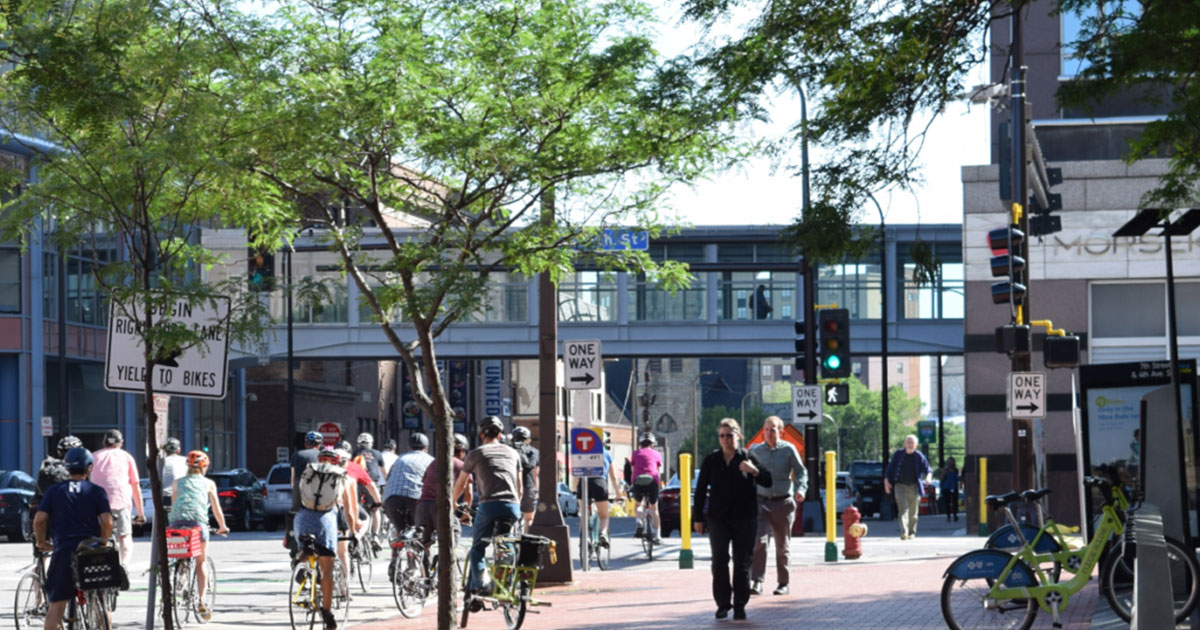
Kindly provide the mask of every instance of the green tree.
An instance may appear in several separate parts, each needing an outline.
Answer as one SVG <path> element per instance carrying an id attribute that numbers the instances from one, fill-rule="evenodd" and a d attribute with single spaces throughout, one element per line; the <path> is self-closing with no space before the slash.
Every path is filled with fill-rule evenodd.
<path id="1" fill-rule="evenodd" d="M 669 184 L 694 180 L 716 164 L 739 157 L 726 123 L 731 112 L 707 96 L 703 82 L 687 59 L 661 59 L 654 50 L 649 8 L 637 1 L 519 0 L 504 3 L 427 0 L 343 0 L 332 3 L 283 2 L 262 42 L 258 72 L 241 76 L 247 101 L 274 109 L 263 114 L 269 123 L 255 141 L 260 161 L 254 169 L 329 230 L 329 240 L 384 335 L 414 377 L 414 400 L 435 421 L 439 481 L 438 526 L 442 566 L 450 566 L 450 456 L 452 413 L 436 368 L 438 338 L 449 326 L 486 308 L 489 277 L 549 273 L 554 283 L 568 277 L 577 266 L 636 269 L 668 287 L 681 287 L 688 279 L 684 265 L 652 262 L 645 253 L 619 252 L 604 256 L 587 252 L 601 227 L 629 224 L 661 232 L 658 203 Z M 439 577 L 438 627 L 454 627 L 451 580 L 446 572 Z"/>
<path id="2" fill-rule="evenodd" d="M 850 461 L 867 459 L 878 460 L 883 452 L 888 452 L 901 446 L 906 435 L 915 432 L 915 423 L 920 417 L 922 403 L 918 397 L 911 397 L 899 386 L 889 387 L 889 434 L 892 444 L 886 449 L 880 449 L 882 404 L 882 397 L 879 391 L 869 389 L 856 378 L 852 376 L 848 381 L 850 389 L 850 404 L 842 406 L 825 406 L 825 413 L 833 418 L 833 422 L 826 421 L 820 425 L 820 441 L 822 449 L 840 451 L 839 468 L 844 470 Z"/>
<path id="3" fill-rule="evenodd" d="M 745 423 L 741 421 L 741 408 L 729 409 L 722 405 L 718 405 L 714 407 L 702 409 L 698 424 L 699 444 L 698 454 L 701 459 L 709 453 L 718 449 L 717 428 L 720 421 L 725 418 L 733 418 L 739 421 L 743 431 L 743 445 L 759 431 L 767 414 L 759 404 L 746 407 L 745 412 Z M 681 442 L 679 453 L 691 453 L 693 440 L 690 435 Z M 693 462 L 694 471 L 700 462 Z"/>
<path id="4" fill-rule="evenodd" d="M 224 295 L 232 298 L 232 310 L 226 321 L 233 340 L 244 344 L 261 334 L 265 311 L 256 296 L 249 294 L 239 276 L 224 282 L 208 282 L 203 270 L 223 261 L 201 244 L 201 229 L 249 225 L 265 238 L 278 233 L 281 203 L 239 160 L 238 141 L 245 132 L 226 114 L 237 103 L 221 68 L 236 61 L 233 40 L 216 37 L 202 3 L 126 0 L 97 3 L 67 3 L 39 0 L 8 0 L 2 7 L 0 62 L 11 65 L 0 81 L 0 134 L 24 145 L 33 154 L 27 172 L 5 172 L 4 189 L 20 186 L 20 194 L 7 197 L 2 209 L 4 234 L 27 245 L 37 238 L 61 252 L 79 251 L 90 258 L 92 274 L 116 315 L 137 321 L 143 349 L 144 401 L 153 395 L 155 367 L 193 346 L 207 352 L 205 333 L 157 316 L 171 310 L 179 299 L 216 306 Z M 162 496 L 153 407 L 145 406 L 151 491 Z M 159 575 L 168 575 L 164 531 L 167 518 L 160 502 L 155 502 L 154 526 L 157 530 Z M 161 580 L 163 601 L 170 601 L 170 580 Z M 174 617 L 163 609 L 164 627 L 171 629 Z"/>

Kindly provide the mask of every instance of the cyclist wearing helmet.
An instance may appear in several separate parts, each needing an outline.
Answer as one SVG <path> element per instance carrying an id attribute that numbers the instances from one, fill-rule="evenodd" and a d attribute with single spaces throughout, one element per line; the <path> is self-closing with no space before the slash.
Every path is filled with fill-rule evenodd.
<path id="1" fill-rule="evenodd" d="M 162 504 L 164 508 L 169 508 L 172 503 L 174 482 L 188 474 L 188 458 L 180 455 L 181 443 L 177 438 L 169 437 L 163 445 L 162 449 L 166 456 L 160 460 L 161 481 L 163 493 Z"/>
<path id="2" fill-rule="evenodd" d="M 94 465 L 91 477 L 92 481 L 106 490 L 114 521 L 114 533 L 117 538 L 122 563 L 128 566 L 132 549 L 132 525 L 145 523 L 143 502 L 136 463 L 132 456 L 123 449 L 124 442 L 122 433 L 116 429 L 109 429 L 104 438 L 105 447 L 93 453 Z"/>
<path id="3" fill-rule="evenodd" d="M 637 522 L 635 537 L 649 536 L 655 544 L 662 544 L 659 536 L 661 529 L 661 523 L 657 505 L 663 464 L 661 455 L 656 448 L 656 437 L 651 433 L 646 433 L 639 441 L 639 449 L 633 453 L 631 458 L 633 482 L 631 493 L 635 501 Z M 653 531 L 644 533 L 642 523 L 644 510 L 649 510 L 651 514 Z"/>
<path id="4" fill-rule="evenodd" d="M 467 454 L 462 471 L 456 480 L 451 496 L 457 497 L 465 492 L 469 476 L 474 474 L 479 493 L 479 504 L 475 519 L 469 567 L 470 576 L 469 587 L 472 591 L 479 591 L 485 567 L 483 561 L 489 538 L 494 535 L 494 524 L 500 520 L 510 521 L 515 524 L 521 519 L 519 505 L 521 494 L 519 455 L 513 448 L 498 442 L 504 425 L 498 417 L 490 416 L 479 423 L 479 437 L 482 444 Z"/>
<path id="5" fill-rule="evenodd" d="M 298 485 L 300 477 L 307 466 L 318 461 L 318 451 L 324 440 L 324 436 L 318 431 L 309 431 L 305 434 L 304 443 L 305 448 L 296 452 L 291 459 L 291 479 L 293 506 L 291 511 L 296 512 L 300 508 Z"/>
<path id="6" fill-rule="evenodd" d="M 620 485 L 616 475 L 611 449 L 611 437 L 606 431 L 604 435 L 603 472 L 603 477 L 587 477 L 588 497 L 588 503 L 595 503 L 598 515 L 599 539 L 601 545 L 608 546 L 609 516 L 609 503 L 610 495 L 608 490 L 609 482 L 619 498 Z M 582 506 L 583 477 L 576 486 L 576 494 L 580 498 L 581 510 L 586 510 L 587 506 Z"/>
<path id="7" fill-rule="evenodd" d="M 397 442 L 393 439 L 388 439 L 381 452 L 382 459 L 381 464 L 383 475 L 385 479 L 389 474 L 392 466 L 398 457 L 397 452 Z"/>
<path id="8" fill-rule="evenodd" d="M 35 519 L 41 499 L 47 490 L 54 485 L 69 479 L 70 475 L 65 464 L 62 459 L 69 450 L 78 447 L 82 447 L 82 442 L 76 436 L 68 435 L 59 440 L 57 447 L 57 456 L 48 454 L 42 462 L 37 475 L 35 493 L 29 505 L 29 514 L 30 524 Z"/>
<path id="9" fill-rule="evenodd" d="M 434 458 L 428 454 L 429 439 L 422 433 L 412 432 L 409 439 L 410 451 L 399 457 L 393 466 L 387 479 L 383 495 L 384 499 L 383 508 L 397 531 L 401 531 L 413 523 L 418 500 L 421 496 L 424 474 Z"/>
<path id="10" fill-rule="evenodd" d="M 338 508 L 337 523 L 339 533 L 345 535 L 360 535 L 359 529 L 368 522 L 368 512 L 364 509 L 360 500 L 360 493 L 367 493 L 371 504 L 376 507 L 381 504 L 378 490 L 364 468 L 351 458 L 349 451 L 340 448 L 333 451 L 338 455 L 337 465 L 345 469 L 349 494 L 349 503 Z M 348 558 L 348 541 L 339 540 L 338 555 L 345 567 L 349 567 Z M 349 515 L 352 510 L 356 518 L 351 519 Z"/>
<path id="11" fill-rule="evenodd" d="M 332 449 L 327 448 L 318 452 L 318 461 L 301 473 L 302 481 L 323 478 L 312 484 L 324 488 L 333 488 L 329 495 L 312 493 L 314 498 L 329 499 L 331 503 L 309 507 L 301 505 L 294 522 L 296 535 L 313 535 L 321 578 L 322 614 L 325 630 L 335 630 L 337 626 L 336 620 L 331 611 L 333 588 L 333 565 L 337 543 L 337 507 L 354 506 L 351 484 L 346 482 L 346 470 L 340 466 L 341 456 Z M 354 510 L 345 514 L 349 519 L 349 527 L 357 529 L 357 515 Z M 324 485 L 325 478 L 337 481 L 331 485 Z M 305 485 L 307 491 L 312 485 Z M 308 558 L 301 557 L 302 562 Z"/>
<path id="12" fill-rule="evenodd" d="M 436 492 L 437 484 L 436 465 L 431 463 L 427 468 L 423 476 L 420 496 L 416 508 L 416 525 L 422 527 L 422 541 L 427 547 L 436 531 Z M 457 479 L 462 471 L 464 458 L 470 448 L 464 435 L 456 433 L 453 438 L 454 442 L 451 479 Z M 450 519 L 456 542 L 461 531 L 461 524 L 458 519 Z M 468 487 L 464 493 L 468 508 L 473 494 Z M 453 503 L 457 502 L 461 497 L 455 496 Z"/>
<path id="13" fill-rule="evenodd" d="M 531 432 L 525 426 L 518 426 L 513 429 L 511 436 L 512 446 L 521 456 L 521 476 L 523 487 L 523 493 L 520 507 L 523 514 L 526 531 L 531 526 L 538 499 L 537 477 L 539 470 L 540 452 L 530 444 Z"/>
<path id="14" fill-rule="evenodd" d="M 92 538 L 108 539 L 112 535 L 114 522 L 106 492 L 102 487 L 87 480 L 88 475 L 93 469 L 94 457 L 83 447 L 74 447 L 65 454 L 64 463 L 69 472 L 69 480 L 54 485 L 47 490 L 38 508 L 34 523 L 34 529 L 38 548 L 45 551 L 53 551 L 45 585 L 49 605 L 43 627 L 56 629 L 60 626 L 68 600 L 76 596 L 76 588 L 71 569 L 71 554 L 82 542 Z M 53 533 L 53 545 L 48 539 Z"/>
<path id="15" fill-rule="evenodd" d="M 353 451 L 353 458 L 362 457 L 361 464 L 376 484 L 381 485 L 385 482 L 386 477 L 383 471 L 383 456 L 381 452 L 373 447 L 374 443 L 373 436 L 369 433 L 365 432 L 359 434 L 357 438 L 357 449 Z"/>
<path id="16" fill-rule="evenodd" d="M 190 451 L 185 459 L 186 473 L 172 483 L 171 494 L 174 499 L 168 517 L 170 527 L 180 529 L 197 528 L 202 540 L 200 551 L 195 557 L 195 569 L 198 588 L 198 613 L 205 620 L 211 619 L 211 612 L 205 603 L 206 577 L 207 569 L 205 561 L 209 539 L 208 525 L 210 509 L 218 525 L 218 535 L 226 535 L 228 531 L 215 483 L 205 476 L 210 464 L 209 456 L 202 451 Z"/>

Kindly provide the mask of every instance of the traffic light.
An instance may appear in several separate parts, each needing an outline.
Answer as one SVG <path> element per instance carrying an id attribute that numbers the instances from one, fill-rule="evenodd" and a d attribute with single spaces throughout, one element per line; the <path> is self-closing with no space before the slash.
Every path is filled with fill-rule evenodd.
<path id="1" fill-rule="evenodd" d="M 248 265 L 248 279 L 250 289 L 254 291 L 271 291 L 274 287 L 274 253 L 259 251 L 252 248 L 249 250 Z"/>
<path id="2" fill-rule="evenodd" d="M 795 368 L 798 372 L 806 370 L 806 345 L 805 326 L 804 322 L 798 321 L 794 321 L 794 329 L 796 337 L 795 342 Z"/>
<path id="3" fill-rule="evenodd" d="M 822 378 L 845 378 L 851 376 L 849 313 L 847 309 L 823 309 L 818 311 L 820 373 Z"/>
<path id="4" fill-rule="evenodd" d="M 1043 345 L 1043 353 L 1044 365 L 1048 368 L 1073 368 L 1078 366 L 1080 362 L 1080 337 L 1073 335 L 1048 335 L 1045 339 Z"/>
<path id="5" fill-rule="evenodd" d="M 1006 281 L 996 282 L 991 285 L 993 303 L 1022 303 L 1027 288 L 1020 282 L 1025 268 L 1025 259 L 1015 254 L 1025 237 L 1024 233 L 1015 226 L 995 228 L 988 233 L 989 248 L 992 250 L 991 267 L 993 277 L 1005 277 Z"/>

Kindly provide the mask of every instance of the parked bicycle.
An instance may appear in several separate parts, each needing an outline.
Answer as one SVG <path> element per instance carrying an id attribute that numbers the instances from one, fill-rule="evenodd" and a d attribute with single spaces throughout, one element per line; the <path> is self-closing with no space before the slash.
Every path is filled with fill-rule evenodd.
<path id="1" fill-rule="evenodd" d="M 201 532 L 197 526 L 192 528 L 168 528 L 165 533 L 167 542 L 167 551 L 170 562 L 168 570 L 172 581 L 172 608 L 175 625 L 180 628 L 185 627 L 189 617 L 201 624 L 207 623 L 211 618 L 211 613 L 215 604 L 216 586 L 216 576 L 215 565 L 210 554 L 205 557 L 204 593 L 201 597 L 199 577 L 197 571 L 196 559 L 200 552 L 202 541 Z"/>
<path id="2" fill-rule="evenodd" d="M 1052 563 L 1062 565 L 1050 554 L 1037 551 L 1040 538 L 1028 539 L 1008 505 L 1023 498 L 1016 492 L 985 498 L 989 507 L 1002 508 L 1022 544 L 1015 554 L 996 549 L 982 549 L 969 552 L 955 560 L 947 570 L 941 594 L 941 607 L 945 621 L 951 630 L 999 627 L 1026 630 L 1031 626 L 1039 608 L 1052 614 L 1056 627 L 1060 624 L 1060 613 L 1087 582 L 1098 562 L 1102 566 L 1100 588 L 1110 602 L 1129 602 L 1125 592 L 1132 587 L 1118 581 L 1120 566 L 1132 566 L 1130 543 L 1110 544 L 1122 540 L 1124 521 L 1117 508 L 1123 497 L 1109 480 L 1086 476 L 1085 487 L 1098 489 L 1103 499 L 1102 516 L 1096 532 L 1084 548 L 1069 553 L 1079 554 L 1078 568 L 1071 579 L 1061 582 L 1054 581 Z M 1176 579 L 1176 620 L 1183 621 L 1195 607 L 1200 586 L 1200 568 L 1194 555 L 1180 546 L 1177 541 L 1168 540 L 1169 554 Z M 1113 608 L 1120 615 L 1119 603 L 1114 603 Z M 1064 555 L 1069 567 L 1071 555 Z"/>
<path id="3" fill-rule="evenodd" d="M 469 615 L 473 613 L 501 609 L 508 630 L 518 630 L 522 625 L 529 607 L 551 605 L 533 597 L 539 571 L 543 567 L 542 557 L 548 550 L 551 563 L 557 562 L 555 545 L 551 539 L 534 535 L 508 533 L 515 524 L 511 521 L 496 521 L 496 535 L 489 539 L 491 553 L 485 556 L 485 568 L 491 584 L 477 593 L 468 589 L 469 575 L 464 572 L 464 604 L 460 626 L 466 629 Z"/>
<path id="4" fill-rule="evenodd" d="M 289 615 L 293 630 L 304 628 L 311 630 L 317 626 L 320 615 L 322 601 L 321 582 L 314 536 L 307 534 L 299 536 L 299 554 L 306 559 L 295 563 L 290 583 L 289 604 Z M 348 618 L 349 602 L 349 593 L 345 572 L 340 562 L 335 561 L 333 563 L 333 587 L 331 611 L 338 620 L 339 627 L 343 627 Z"/>

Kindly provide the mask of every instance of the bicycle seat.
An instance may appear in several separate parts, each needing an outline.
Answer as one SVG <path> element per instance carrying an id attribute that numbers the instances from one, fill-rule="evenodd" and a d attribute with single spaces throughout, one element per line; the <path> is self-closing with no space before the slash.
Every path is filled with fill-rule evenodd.
<path id="1" fill-rule="evenodd" d="M 986 496 L 985 501 L 987 505 L 993 508 L 998 508 L 1006 506 L 1011 503 L 1021 500 L 1021 495 L 1014 491 L 1001 495 L 990 495 Z"/>
<path id="2" fill-rule="evenodd" d="M 1032 489 L 1021 492 L 1020 495 L 1023 500 L 1027 502 L 1031 502 L 1036 501 L 1051 493 L 1050 488 L 1035 489 L 1037 490 Z"/>
<path id="3" fill-rule="evenodd" d="M 1084 476 L 1084 482 L 1085 486 L 1098 488 L 1106 495 L 1110 494 L 1113 485 L 1110 480 L 1098 477 L 1090 476 Z"/>
<path id="4" fill-rule="evenodd" d="M 315 546 L 315 535 L 309 534 L 301 534 L 298 538 L 299 543 L 302 548 L 311 548 Z"/>

